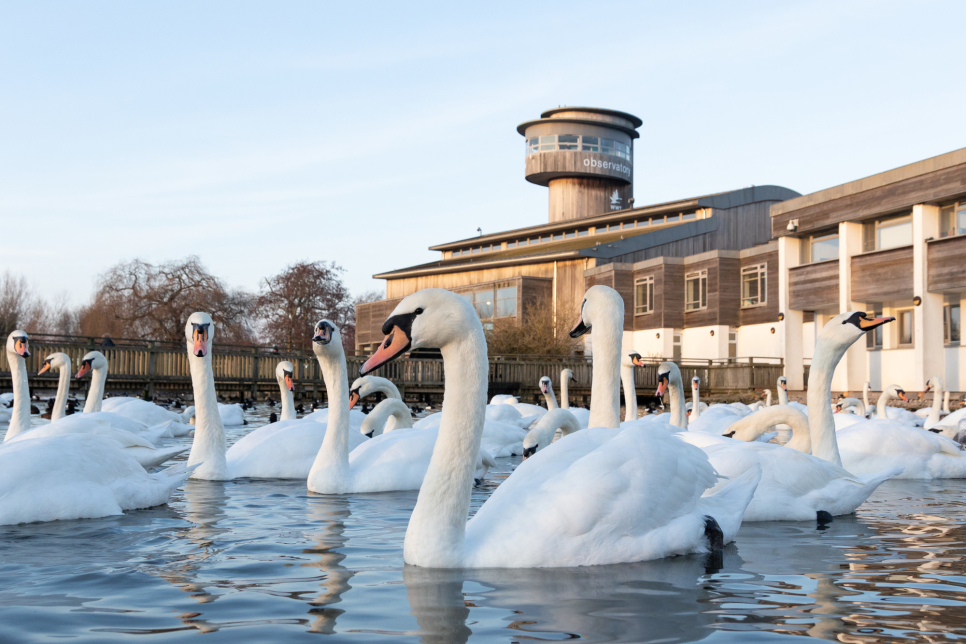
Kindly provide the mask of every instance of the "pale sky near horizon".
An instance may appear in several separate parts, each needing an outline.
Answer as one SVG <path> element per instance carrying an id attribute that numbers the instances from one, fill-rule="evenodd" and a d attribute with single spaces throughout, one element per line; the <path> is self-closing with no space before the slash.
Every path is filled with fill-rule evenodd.
<path id="1" fill-rule="evenodd" d="M 344 267 L 352 292 L 385 288 L 371 274 L 439 259 L 427 246 L 490 232 L 547 222 L 547 189 L 523 180 L 524 143 L 515 126 L 559 105 L 586 105 L 630 111 L 645 121 L 635 145 L 635 202 L 643 205 L 754 185 L 777 184 L 808 193 L 966 146 L 966 2 L 826 2 L 392 3 L 350 6 L 311 2 L 0 2 L 0 269 L 23 273 L 46 298 L 65 291 L 76 304 L 88 299 L 97 275 L 115 263 L 137 257 L 154 262 L 195 254 L 229 285 L 256 291 L 260 279 L 302 259 L 334 261 Z"/>

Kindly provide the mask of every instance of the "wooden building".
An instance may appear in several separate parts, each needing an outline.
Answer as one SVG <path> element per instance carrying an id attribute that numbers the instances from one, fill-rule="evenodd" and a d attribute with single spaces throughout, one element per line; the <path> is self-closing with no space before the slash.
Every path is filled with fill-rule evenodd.
<path id="1" fill-rule="evenodd" d="M 811 356 L 816 333 L 830 317 L 849 309 L 896 317 L 896 322 L 882 327 L 849 350 L 835 374 L 833 389 L 859 392 L 867 381 L 874 391 L 895 383 L 910 391 L 922 391 L 931 376 L 943 376 L 947 391 L 966 390 L 966 355 L 960 348 L 960 300 L 966 286 L 966 148 L 772 205 L 770 215 L 779 255 L 779 306 L 784 315 L 784 356 L 790 388 L 803 387 L 803 366 Z"/>
<path id="2" fill-rule="evenodd" d="M 562 108 L 543 112 L 540 119 L 522 124 L 517 129 L 526 139 L 526 179 L 550 189 L 548 223 L 430 246 L 441 254 L 440 260 L 374 275 L 387 281 L 386 300 L 357 306 L 356 349 L 369 352 L 382 340 L 381 325 L 400 299 L 423 288 L 447 288 L 471 299 L 486 326 L 501 320 L 519 323 L 533 302 L 549 300 L 556 313 L 575 316 L 586 287 L 604 283 L 617 289 L 625 298 L 625 344 L 652 358 L 672 357 L 716 360 L 738 356 L 779 357 L 783 354 L 774 328 L 778 320 L 777 283 L 766 276 L 777 271 L 777 246 L 772 240 L 770 206 L 801 195 L 779 186 L 760 186 L 638 207 L 634 205 L 632 178 L 633 145 L 641 119 L 624 112 L 592 108 Z"/>

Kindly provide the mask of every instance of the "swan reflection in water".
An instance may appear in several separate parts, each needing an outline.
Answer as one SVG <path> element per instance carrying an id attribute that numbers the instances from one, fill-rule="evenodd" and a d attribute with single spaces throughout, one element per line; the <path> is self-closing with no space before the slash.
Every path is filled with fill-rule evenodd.
<path id="1" fill-rule="evenodd" d="M 566 637 L 619 642 L 685 642 L 699 640 L 713 633 L 709 627 L 718 617 L 710 612 L 693 614 L 696 602 L 709 601 L 712 593 L 703 581 L 708 573 L 718 571 L 722 565 L 733 568 L 742 565 L 735 546 L 730 544 L 718 560 L 702 555 L 690 555 L 639 563 L 567 568 L 439 570 L 406 566 L 403 573 L 412 615 L 416 618 L 422 643 L 431 644 L 467 642 L 473 632 L 467 621 L 472 607 L 500 608 L 509 613 L 504 627 L 521 632 L 514 639 L 558 639 L 561 635 Z M 468 600 L 463 592 L 464 582 L 474 582 L 485 587 Z"/>
<path id="2" fill-rule="evenodd" d="M 346 545 L 345 524 L 350 515 L 348 498 L 344 496 L 313 496 L 309 498 L 308 519 L 317 530 L 307 536 L 315 542 L 316 546 L 302 550 L 303 554 L 317 556 L 317 561 L 298 564 L 304 567 L 318 568 L 322 575 L 322 590 L 316 599 L 310 602 L 312 608 L 308 611 L 315 619 L 309 628 L 310 632 L 324 634 L 334 634 L 337 620 L 345 611 L 331 606 L 341 602 L 343 593 L 352 588 L 348 581 L 356 574 L 341 564 L 347 555 L 336 550 Z"/>

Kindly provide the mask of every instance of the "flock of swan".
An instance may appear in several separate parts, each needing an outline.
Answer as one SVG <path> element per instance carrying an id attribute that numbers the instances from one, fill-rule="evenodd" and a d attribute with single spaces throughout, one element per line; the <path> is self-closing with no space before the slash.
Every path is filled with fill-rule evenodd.
<path id="1" fill-rule="evenodd" d="M 700 402 L 700 380 L 692 379 L 692 401 L 687 404 L 680 369 L 670 361 L 658 366 L 658 395 L 669 397 L 668 412 L 638 417 L 633 376 L 641 355 L 622 350 L 623 301 L 615 290 L 599 285 L 587 289 L 572 336 L 594 335 L 590 410 L 570 407 L 568 387 L 574 374 L 563 370 L 559 405 L 549 377 L 539 382 L 547 407 L 523 404 L 505 395 L 487 401 L 488 361 L 484 329 L 472 306 L 456 293 L 430 288 L 404 298 L 383 325 L 384 340 L 350 386 L 339 328 L 326 319 L 314 326 L 312 339 L 330 406 L 297 419 L 293 398 L 293 365 L 283 360 L 276 369 L 282 404 L 280 420 L 250 432 L 228 448 L 224 426 L 243 422 L 233 406 L 218 403 L 210 358 L 216 328 L 208 313 L 190 315 L 184 329 L 195 405 L 181 415 L 149 402 L 129 398 L 103 399 L 108 363 L 98 351 L 85 355 L 77 375 L 93 378 L 82 414 L 64 415 L 72 368 L 67 355 L 48 355 L 42 371 L 59 372 L 59 385 L 49 424 L 32 427 L 25 357 L 29 356 L 29 337 L 22 331 L 11 332 L 5 346 L 14 384 L 6 437 L 0 448 L 0 524 L 100 517 L 163 504 L 188 479 L 279 478 L 305 480 L 308 490 L 323 495 L 419 489 L 404 541 L 404 562 L 421 567 L 561 567 L 633 562 L 719 549 L 734 539 L 742 521 L 828 521 L 856 510 L 882 482 L 891 478 L 966 478 L 966 456 L 950 436 L 956 414 L 940 419 L 941 380 L 929 381 L 937 403 L 923 416 L 888 407 L 889 398 L 905 395 L 899 387 L 886 387 L 875 418 L 864 418 L 871 405 L 857 399 L 831 400 L 831 375 L 846 350 L 867 332 L 892 320 L 849 311 L 832 319 L 817 337 L 805 406 L 788 401 L 783 377 L 778 383 L 778 402 L 714 404 Z M 439 348 L 444 362 L 445 393 L 441 412 L 415 421 L 392 382 L 370 373 L 412 349 Z M 498 457 L 523 455 L 523 461 L 468 521 L 471 493 Z M 161 446 L 164 439 L 194 433 L 187 459 L 151 472 L 188 448 Z M 367 415 L 353 408 L 360 400 L 378 391 L 386 397 Z M 625 420 L 620 419 L 621 389 L 627 402 Z"/>

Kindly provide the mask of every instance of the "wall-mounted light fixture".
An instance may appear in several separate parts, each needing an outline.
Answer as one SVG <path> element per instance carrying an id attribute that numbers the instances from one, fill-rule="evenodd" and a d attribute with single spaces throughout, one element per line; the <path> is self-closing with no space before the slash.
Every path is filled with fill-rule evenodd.
<path id="1" fill-rule="evenodd" d="M 774 327 L 771 327 L 770 329 L 770 333 L 773 334 L 775 334 L 776 331 Z"/>
<path id="2" fill-rule="evenodd" d="M 656 333 L 656 338 L 659 339 L 660 339 L 660 333 Z"/>
<path id="3" fill-rule="evenodd" d="M 710 332 L 710 336 L 712 336 L 712 338 L 715 334 L 714 330 L 711 330 Z"/>
<path id="4" fill-rule="evenodd" d="M 913 302 L 914 306 L 918 306 L 922 303 L 922 299 L 920 296 L 916 296 L 913 298 Z"/>
<path id="5" fill-rule="evenodd" d="M 783 321 L 785 317 L 784 313 L 782 312 L 781 311 L 778 315 L 778 319 L 779 321 Z"/>

